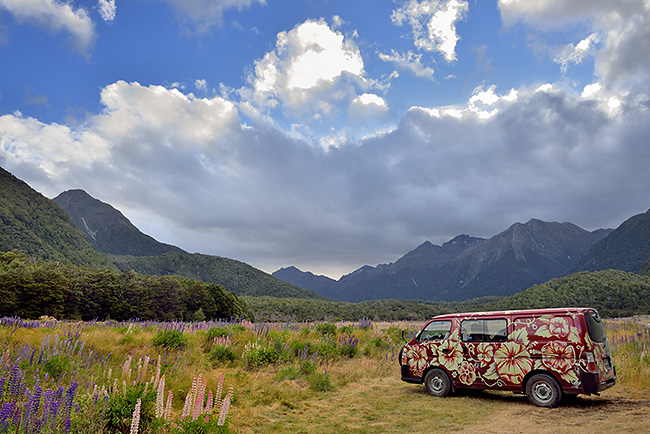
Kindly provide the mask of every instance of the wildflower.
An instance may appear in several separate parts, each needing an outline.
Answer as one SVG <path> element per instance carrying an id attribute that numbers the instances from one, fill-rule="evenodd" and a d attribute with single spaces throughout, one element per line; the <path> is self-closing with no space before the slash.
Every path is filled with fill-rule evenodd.
<path id="1" fill-rule="evenodd" d="M 224 424 L 229 411 L 230 403 L 232 398 L 233 390 L 232 385 L 229 389 L 228 393 L 222 405 L 218 421 L 218 426 L 223 426 Z"/>
<path id="2" fill-rule="evenodd" d="M 141 405 L 141 400 L 142 399 L 138 398 L 134 410 L 132 417 L 132 419 L 130 429 L 130 434 L 137 434 L 138 432 L 140 415 Z"/>

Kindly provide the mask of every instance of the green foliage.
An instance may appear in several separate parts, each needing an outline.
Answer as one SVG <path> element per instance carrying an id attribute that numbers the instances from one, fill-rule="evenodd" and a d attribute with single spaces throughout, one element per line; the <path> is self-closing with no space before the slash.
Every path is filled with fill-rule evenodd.
<path id="1" fill-rule="evenodd" d="M 172 329 L 169 329 L 158 332 L 153 338 L 152 342 L 154 346 L 158 346 L 169 349 L 180 349 L 186 346 L 187 342 L 185 336 L 181 331 Z"/>
<path id="2" fill-rule="evenodd" d="M 328 392 L 334 390 L 334 387 L 331 382 L 331 378 L 329 374 L 325 373 L 313 373 L 306 377 L 309 384 L 309 388 L 314 391 L 321 392 Z"/>
<path id="3" fill-rule="evenodd" d="M 207 422 L 205 417 L 200 417 L 196 420 L 191 420 L 191 418 L 187 418 L 180 423 L 176 432 L 180 434 L 231 434 L 232 432 L 228 427 L 228 420 L 226 417 L 226 423 L 222 426 L 218 426 L 218 417 L 212 416 L 214 417 L 208 417 Z"/>
<path id="4" fill-rule="evenodd" d="M 232 349 L 228 346 L 223 346 L 215 345 L 209 354 L 209 358 L 213 365 L 218 365 L 230 361 L 234 361 L 236 357 Z"/>
<path id="5" fill-rule="evenodd" d="M 215 256 L 199 254 L 182 254 L 174 252 L 171 252 L 156 256 L 109 256 L 120 270 L 134 270 L 140 273 L 150 275 L 179 275 L 209 283 L 217 284 L 238 295 L 259 296 L 273 296 L 283 298 L 289 297 L 311 299 L 324 299 L 326 298 L 311 290 L 303 288 L 284 282 L 245 263 L 231 259 Z"/>
<path id="6" fill-rule="evenodd" d="M 127 320 L 135 317 L 145 320 L 160 320 L 165 321 L 202 318 L 209 319 L 240 317 L 253 318 L 244 301 L 216 284 L 210 284 L 176 276 L 145 276 L 132 271 L 118 272 L 106 269 L 89 269 L 68 264 L 32 259 L 19 252 L 0 252 L 0 316 L 17 316 L 35 319 L 43 315 L 53 316 L 58 319 L 79 319 L 86 320 L 111 318 L 117 320 Z"/>
<path id="7" fill-rule="evenodd" d="M 16 249 L 36 258 L 83 266 L 91 266 L 116 269 L 115 265 L 110 262 L 89 243 L 85 235 L 78 229 L 64 210 L 51 200 L 46 198 L 22 181 L 0 167 L 0 251 L 11 251 Z"/>
<path id="8" fill-rule="evenodd" d="M 71 363 L 69 357 L 62 355 L 51 355 L 44 363 L 42 368 L 45 373 L 52 377 L 56 378 L 62 375 L 70 372 L 71 368 Z"/>
<path id="9" fill-rule="evenodd" d="M 337 328 L 334 324 L 328 323 L 324 323 L 322 324 L 318 324 L 315 328 L 318 333 L 322 336 L 327 336 L 327 335 L 331 336 L 336 335 L 337 329 Z"/>
<path id="10" fill-rule="evenodd" d="M 267 365 L 276 363 L 279 359 L 280 355 L 275 348 L 261 345 L 255 342 L 246 345 L 243 352 L 242 357 L 246 367 L 249 369 L 259 368 Z"/>
<path id="11" fill-rule="evenodd" d="M 650 259 L 645 262 L 645 263 L 639 274 L 642 275 L 646 276 L 650 276 Z"/>
<path id="12" fill-rule="evenodd" d="M 141 405 L 139 429 L 139 433 L 156 432 L 156 425 L 162 422 L 156 419 L 154 407 L 155 406 L 156 394 L 150 390 L 145 394 L 144 392 L 145 384 L 128 385 L 125 393 L 113 394 L 109 399 L 105 418 L 107 430 L 112 433 L 126 433 L 130 431 L 131 420 L 138 398 L 141 398 Z"/>
<path id="13" fill-rule="evenodd" d="M 218 327 L 214 327 L 210 328 L 207 332 L 207 337 L 209 340 L 213 340 L 214 338 L 221 337 L 225 337 L 229 335 L 229 330 L 225 327 L 220 326 Z"/>

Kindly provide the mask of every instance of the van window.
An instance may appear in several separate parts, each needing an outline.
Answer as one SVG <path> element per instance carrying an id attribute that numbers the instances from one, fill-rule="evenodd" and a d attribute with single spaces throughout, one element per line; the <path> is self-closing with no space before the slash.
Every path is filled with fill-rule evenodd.
<path id="1" fill-rule="evenodd" d="M 432 321 L 424 328 L 416 340 L 420 342 L 424 341 L 445 339 L 449 337 L 449 333 L 451 328 L 451 321 Z"/>
<path id="2" fill-rule="evenodd" d="M 466 320 L 461 323 L 461 337 L 464 342 L 505 342 L 507 339 L 507 323 L 505 319 L 482 319 L 480 320 Z"/>
<path id="3" fill-rule="evenodd" d="M 584 315 L 589 335 L 592 341 L 599 343 L 605 342 L 606 338 L 606 333 L 600 317 L 597 311 L 592 310 L 585 313 Z"/>

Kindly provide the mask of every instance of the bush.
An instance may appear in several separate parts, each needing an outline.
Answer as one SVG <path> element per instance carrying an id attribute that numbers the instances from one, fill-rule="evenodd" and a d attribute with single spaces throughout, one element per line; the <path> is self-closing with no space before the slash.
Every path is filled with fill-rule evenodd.
<path id="1" fill-rule="evenodd" d="M 153 339 L 153 345 L 171 349 L 178 349 L 184 347 L 186 344 L 186 339 L 182 332 L 177 330 L 169 329 L 168 330 L 160 331 Z"/>
<path id="2" fill-rule="evenodd" d="M 242 354 L 242 358 L 247 368 L 251 369 L 275 363 L 279 360 L 279 354 L 275 348 L 268 347 L 264 347 L 255 342 L 246 345 Z"/>
<path id="3" fill-rule="evenodd" d="M 70 361 L 68 357 L 63 355 L 52 355 L 48 360 L 44 362 L 43 367 L 43 371 L 47 373 L 50 376 L 56 378 L 70 371 L 71 365 Z"/>
<path id="4" fill-rule="evenodd" d="M 141 398 L 141 404 L 139 430 L 140 433 L 153 432 L 157 432 L 156 427 L 164 422 L 155 419 L 155 412 L 154 408 L 156 397 L 155 392 L 150 389 L 145 395 L 144 390 L 145 386 L 141 384 L 127 386 L 126 393 L 113 394 L 109 399 L 105 417 L 106 427 L 109 432 L 114 433 L 126 433 L 130 431 L 131 420 L 138 398 Z"/>
<path id="5" fill-rule="evenodd" d="M 220 364 L 225 362 L 234 361 L 236 357 L 230 347 L 226 346 L 221 346 L 215 345 L 209 354 L 209 358 L 213 365 Z"/>
<path id="6" fill-rule="evenodd" d="M 323 323 L 315 326 L 316 331 L 321 335 L 323 336 L 327 336 L 328 335 L 332 336 L 336 335 L 337 331 L 337 329 L 335 325 L 330 323 Z"/>
<path id="7" fill-rule="evenodd" d="M 319 392 L 326 392 L 334 390 L 329 374 L 325 373 L 313 373 L 307 377 L 310 389 Z"/>
<path id="8" fill-rule="evenodd" d="M 228 328 L 219 326 L 220 327 L 216 327 L 208 329 L 207 334 L 207 338 L 211 340 L 218 337 L 225 337 L 229 335 L 229 333 Z"/>

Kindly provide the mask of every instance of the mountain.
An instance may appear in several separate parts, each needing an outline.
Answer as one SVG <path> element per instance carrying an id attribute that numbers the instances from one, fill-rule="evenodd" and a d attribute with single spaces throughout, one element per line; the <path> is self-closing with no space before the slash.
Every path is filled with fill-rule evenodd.
<path id="1" fill-rule="evenodd" d="M 100 267 L 114 269 L 116 267 L 92 246 L 63 209 L 56 204 L 33 189 L 27 184 L 0 167 L 0 251 L 20 250 L 31 257 L 89 267 Z"/>
<path id="2" fill-rule="evenodd" d="M 240 261 L 216 256 L 200 254 L 181 254 L 174 252 L 169 252 L 162 255 L 142 257 L 132 256 L 110 256 L 120 270 L 132 270 L 138 273 L 157 276 L 176 275 L 187 277 L 209 283 L 215 283 L 224 287 L 227 291 L 231 291 L 238 295 L 257 296 L 270 296 L 284 298 L 308 298 L 325 299 L 326 297 L 311 290 L 288 283 Z"/>
<path id="3" fill-rule="evenodd" d="M 273 275 L 284 280 L 313 290 L 328 297 L 338 300 L 355 302 L 369 300 L 394 298 L 415 299 L 420 295 L 420 288 L 431 286 L 441 266 L 456 257 L 463 252 L 482 243 L 484 239 L 472 237 L 465 235 L 460 235 L 440 246 L 427 241 L 402 257 L 394 263 L 388 264 L 381 264 L 375 267 L 367 266 L 362 267 L 347 275 L 341 277 L 338 281 L 322 276 L 316 276 L 311 273 L 301 271 L 294 267 L 287 268 L 276 271 Z"/>
<path id="4" fill-rule="evenodd" d="M 610 269 L 614 269 L 637 273 L 641 271 L 644 265 L 650 258 L 650 210 L 645 213 L 636 215 L 628 219 L 606 237 L 596 243 L 578 263 L 573 267 L 572 271 L 594 271 Z"/>
<path id="5" fill-rule="evenodd" d="M 62 206 L 71 216 L 76 225 L 85 233 L 88 239 L 97 249 L 106 254 L 116 267 L 122 271 L 132 270 L 141 274 L 155 276 L 177 275 L 194 279 L 207 283 L 215 283 L 238 295 L 325 299 L 325 297 L 311 290 L 285 282 L 247 264 L 236 260 L 217 256 L 198 254 L 190 254 L 175 246 L 162 243 L 143 233 L 128 220 L 121 212 L 110 205 L 95 199 L 83 190 L 69 190 L 58 195 L 54 200 Z"/>
<path id="6" fill-rule="evenodd" d="M 533 218 L 525 224 L 516 223 L 501 233 L 487 240 L 466 235 L 460 235 L 439 247 L 427 241 L 395 262 L 374 267 L 364 266 L 336 281 L 325 277 L 302 272 L 294 267 L 279 270 L 274 273 L 279 278 L 314 290 L 336 300 L 355 302 L 365 300 L 388 299 L 410 299 L 455 301 L 487 296 L 501 296 L 514 294 L 535 284 L 566 275 L 574 264 L 598 241 L 607 236 L 612 230 L 602 229 L 590 232 L 570 223 L 544 222 Z"/>
<path id="7" fill-rule="evenodd" d="M 111 206 L 94 198 L 83 190 L 76 189 L 64 192 L 52 199 L 69 214 L 76 226 L 85 233 L 90 243 L 94 245 L 96 249 L 103 253 L 115 255 L 154 256 L 169 252 L 187 253 L 178 247 L 158 242 L 153 238 L 143 233 L 137 228 L 120 212 Z"/>
<path id="8" fill-rule="evenodd" d="M 475 247 L 464 252 L 440 268 L 435 284 L 420 293 L 423 299 L 434 300 L 461 300 L 490 295 L 511 295 L 521 291 L 535 284 L 566 275 L 574 264 L 581 259 L 594 244 L 607 234 L 606 230 L 590 232 L 570 223 L 545 222 L 536 219 L 532 219 L 525 224 L 515 223 L 506 230 Z"/>

